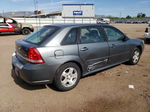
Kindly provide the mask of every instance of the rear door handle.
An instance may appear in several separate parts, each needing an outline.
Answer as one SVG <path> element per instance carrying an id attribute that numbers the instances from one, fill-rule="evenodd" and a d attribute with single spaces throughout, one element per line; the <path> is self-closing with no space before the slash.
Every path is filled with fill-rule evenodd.
<path id="1" fill-rule="evenodd" d="M 79 50 L 83 51 L 87 51 L 89 49 L 86 47 L 84 47 Z"/>

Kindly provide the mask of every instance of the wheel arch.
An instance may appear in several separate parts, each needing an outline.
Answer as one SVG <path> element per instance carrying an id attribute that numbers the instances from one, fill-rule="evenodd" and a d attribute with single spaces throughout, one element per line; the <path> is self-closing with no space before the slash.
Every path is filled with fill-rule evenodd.
<path id="1" fill-rule="evenodd" d="M 29 29 L 32 33 L 32 29 L 28 27 L 24 27 L 20 30 L 27 29 Z"/>
<path id="2" fill-rule="evenodd" d="M 81 66 L 79 62 L 75 61 L 70 61 L 66 62 L 62 64 L 57 68 L 57 72 L 53 80 L 53 84 L 56 88 L 58 90 L 63 91 L 67 91 L 73 89 L 75 86 L 76 88 L 76 86 L 78 83 L 80 79 L 81 76 L 82 78 L 82 67 L 79 66 Z M 72 63 L 75 67 L 75 65 L 78 66 L 78 71 L 79 69 L 81 73 L 79 76 L 79 73 L 75 83 L 69 87 L 68 88 L 63 85 L 62 84 L 60 79 L 62 71 L 58 71 L 62 69 L 58 69 L 62 67 L 63 67 L 64 70 L 64 67 L 68 67 L 71 66 Z M 65 66 L 65 64 L 71 64 L 69 66 Z"/>
<path id="3" fill-rule="evenodd" d="M 80 62 L 73 60 L 69 60 L 71 61 L 68 61 L 62 64 L 63 65 L 67 63 L 75 63 L 80 69 L 81 75 L 82 77 L 83 72 L 83 68 Z"/>
<path id="4" fill-rule="evenodd" d="M 137 45 L 136 47 L 140 50 L 141 54 L 143 50 L 141 45 Z"/>

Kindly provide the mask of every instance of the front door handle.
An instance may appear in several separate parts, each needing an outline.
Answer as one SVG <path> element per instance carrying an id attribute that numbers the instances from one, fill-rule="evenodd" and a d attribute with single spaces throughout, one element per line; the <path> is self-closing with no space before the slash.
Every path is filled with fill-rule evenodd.
<path id="1" fill-rule="evenodd" d="M 79 50 L 83 51 L 87 51 L 89 49 L 86 47 L 84 47 Z"/>
<path id="2" fill-rule="evenodd" d="M 113 44 L 109 47 L 112 48 L 116 48 L 117 44 Z"/>

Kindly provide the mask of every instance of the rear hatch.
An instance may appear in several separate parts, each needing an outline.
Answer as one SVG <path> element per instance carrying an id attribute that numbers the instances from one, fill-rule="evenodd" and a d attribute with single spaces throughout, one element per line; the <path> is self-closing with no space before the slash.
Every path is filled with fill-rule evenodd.
<path id="1" fill-rule="evenodd" d="M 28 57 L 28 52 L 30 48 L 36 48 L 37 46 L 37 45 L 27 42 L 23 40 L 17 40 L 16 43 L 16 55 L 19 60 L 23 63 L 29 62 L 27 61 Z"/>
<path id="2" fill-rule="evenodd" d="M 43 27 L 37 31 L 33 33 L 25 38 L 21 40 L 17 40 L 16 43 L 16 50 L 17 58 L 23 63 L 29 62 L 35 64 L 40 64 L 44 63 L 44 60 L 42 58 L 40 53 L 38 52 L 37 47 L 40 47 L 43 42 L 48 40 L 46 39 L 50 39 L 49 40 L 53 38 L 53 36 L 52 35 L 60 28 L 53 26 L 45 26 Z"/>

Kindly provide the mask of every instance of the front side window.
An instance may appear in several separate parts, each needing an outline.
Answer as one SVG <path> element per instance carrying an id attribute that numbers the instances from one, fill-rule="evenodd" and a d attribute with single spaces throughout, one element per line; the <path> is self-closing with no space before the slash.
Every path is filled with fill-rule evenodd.
<path id="1" fill-rule="evenodd" d="M 25 38 L 24 39 L 25 41 L 30 42 L 36 44 L 37 44 L 41 42 L 47 38 L 50 38 L 52 34 L 53 34 L 59 29 L 57 27 L 51 26 L 47 26 L 43 27 L 37 31 L 33 33 Z"/>
<path id="2" fill-rule="evenodd" d="M 108 41 L 116 41 L 123 40 L 124 36 L 124 35 L 120 33 L 117 29 L 110 27 L 104 27 L 104 29 L 108 38 Z"/>
<path id="3" fill-rule="evenodd" d="M 66 36 L 63 41 L 62 43 L 63 45 L 67 45 L 76 44 L 77 36 L 77 30 L 76 29 L 72 29 Z"/>
<path id="4" fill-rule="evenodd" d="M 81 44 L 84 43 L 91 43 L 104 42 L 104 37 L 101 33 L 99 29 L 96 27 L 84 27 L 80 29 L 80 40 Z"/>

